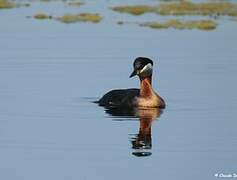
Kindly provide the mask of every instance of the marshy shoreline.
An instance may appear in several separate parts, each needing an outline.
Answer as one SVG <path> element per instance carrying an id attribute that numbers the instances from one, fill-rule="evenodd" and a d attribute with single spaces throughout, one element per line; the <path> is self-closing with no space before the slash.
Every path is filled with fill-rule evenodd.
<path id="1" fill-rule="evenodd" d="M 228 1 L 222 2 L 207 2 L 197 3 L 190 1 L 179 1 L 177 2 L 169 1 L 167 2 L 162 2 L 152 5 L 146 4 L 138 5 L 140 4 L 132 5 L 124 5 L 112 6 L 108 5 L 107 9 L 112 11 L 115 13 L 125 13 L 136 16 L 141 16 L 145 14 L 152 14 L 157 15 L 157 20 L 143 22 L 139 22 L 139 17 L 137 21 L 128 21 L 125 19 L 117 20 L 117 24 L 123 25 L 130 24 L 135 24 L 142 27 L 149 27 L 153 29 L 167 29 L 171 28 L 180 30 L 185 29 L 212 30 L 216 29 L 221 22 L 220 17 L 231 17 L 235 18 L 237 15 L 237 4 Z M 63 23 L 68 24 L 80 22 L 90 22 L 95 24 L 100 22 L 107 18 L 102 12 L 96 12 L 80 11 L 81 7 L 86 6 L 86 2 L 71 0 L 64 1 L 44 0 L 34 1 L 30 1 L 26 3 L 21 3 L 17 1 L 4 0 L 0 0 L 0 9 L 12 9 L 23 6 L 28 8 L 36 2 L 41 2 L 45 4 L 50 3 L 59 2 L 63 3 L 67 6 L 76 9 L 78 9 L 78 13 L 70 13 L 66 12 L 60 15 L 55 15 L 52 13 L 41 12 L 37 12 L 33 15 L 29 15 L 26 17 L 31 17 L 38 20 L 42 20 L 49 19 L 56 20 Z M 183 20 L 182 17 L 186 17 Z M 197 16 L 200 19 L 196 19 Z M 119 17 L 119 14 L 116 15 Z"/>

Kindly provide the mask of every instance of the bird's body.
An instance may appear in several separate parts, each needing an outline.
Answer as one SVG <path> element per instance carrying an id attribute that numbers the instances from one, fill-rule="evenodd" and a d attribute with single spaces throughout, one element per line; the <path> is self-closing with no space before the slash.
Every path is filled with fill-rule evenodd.
<path id="1" fill-rule="evenodd" d="M 141 82 L 141 89 L 132 88 L 130 89 L 120 89 L 112 90 L 105 94 L 98 102 L 100 106 L 111 107 L 120 107 L 124 108 L 141 107 L 150 107 L 165 108 L 165 103 L 163 99 L 154 91 L 150 85 L 146 82 L 148 80 L 143 80 L 143 82 Z"/>
<path id="2" fill-rule="evenodd" d="M 101 106 L 109 107 L 130 108 L 136 107 L 147 108 L 165 108 L 165 101 L 153 90 L 152 85 L 152 69 L 153 63 L 150 59 L 141 57 L 140 57 L 135 60 L 134 65 L 134 70 L 130 77 L 137 75 L 139 76 L 140 80 L 140 89 L 133 88 L 131 89 L 124 89 L 112 90 L 107 93 L 100 99 L 99 98 L 98 104 Z"/>
<path id="3" fill-rule="evenodd" d="M 120 89 L 112 90 L 105 94 L 98 102 L 100 106 L 113 107 L 133 107 L 135 102 L 134 101 L 135 98 L 139 96 L 139 94 L 140 90 L 138 89 L 132 88 L 130 89 Z"/>

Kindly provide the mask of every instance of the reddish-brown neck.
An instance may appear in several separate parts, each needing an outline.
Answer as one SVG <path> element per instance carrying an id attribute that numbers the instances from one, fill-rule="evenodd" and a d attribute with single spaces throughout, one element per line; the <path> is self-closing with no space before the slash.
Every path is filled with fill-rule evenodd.
<path id="1" fill-rule="evenodd" d="M 145 97 L 150 97 L 152 94 L 152 78 L 150 75 L 149 77 L 145 77 L 144 79 L 144 77 L 140 77 L 140 96 Z"/>

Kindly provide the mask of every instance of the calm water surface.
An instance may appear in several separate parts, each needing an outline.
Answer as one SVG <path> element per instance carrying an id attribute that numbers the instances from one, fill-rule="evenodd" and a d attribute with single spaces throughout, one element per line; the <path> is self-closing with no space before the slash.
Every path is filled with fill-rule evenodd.
<path id="1" fill-rule="evenodd" d="M 106 8 L 114 3 L 105 1 L 101 2 L 90 1 L 80 9 L 66 6 L 58 2 L 54 3 L 35 3 L 29 8 L 20 8 L 0 11 L 1 26 L 0 31 L 0 157 L 0 179 L 9 180 L 18 179 L 33 180 L 95 179 L 99 180 L 112 179 L 191 179 L 195 180 L 206 179 L 219 179 L 214 177 L 214 173 L 237 173 L 237 133 L 236 129 L 237 87 L 236 83 L 237 71 L 237 23 L 226 18 L 221 18 L 219 27 L 215 31 L 182 30 L 155 30 L 129 25 L 120 26 L 115 23 L 122 19 L 137 20 L 136 17 L 112 12 Z M 167 102 L 167 107 L 163 113 L 151 111 L 139 111 L 137 117 L 119 115 L 111 113 L 91 102 L 97 99 L 110 89 L 134 87 L 139 87 L 139 81 L 135 78 L 131 79 L 127 78 L 132 70 L 132 62 L 138 56 L 147 56 L 154 60 L 154 76 L 153 81 L 154 87 Z M 39 21 L 25 17 L 41 11 L 59 15 L 69 12 L 101 12 L 105 18 L 100 24 L 80 23 L 67 25 L 51 20 Z M 143 15 L 140 20 L 155 19 L 156 15 Z"/>

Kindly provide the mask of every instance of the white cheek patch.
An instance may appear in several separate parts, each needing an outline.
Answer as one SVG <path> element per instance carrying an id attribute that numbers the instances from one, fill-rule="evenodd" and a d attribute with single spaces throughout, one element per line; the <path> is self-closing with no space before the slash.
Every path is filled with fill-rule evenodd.
<path id="1" fill-rule="evenodd" d="M 153 67 L 151 63 L 148 63 L 147 65 L 143 67 L 143 69 L 139 72 L 142 73 L 150 73 L 148 74 L 152 73 Z"/>

